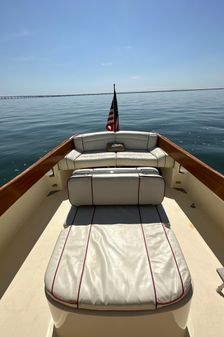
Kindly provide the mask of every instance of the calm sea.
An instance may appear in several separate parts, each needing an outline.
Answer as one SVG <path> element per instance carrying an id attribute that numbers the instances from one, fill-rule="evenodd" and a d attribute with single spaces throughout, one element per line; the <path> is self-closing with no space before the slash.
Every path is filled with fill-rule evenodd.
<path id="1" fill-rule="evenodd" d="M 15 100 L 0 100 L 0 183 L 3 184 L 17 175 L 42 156 L 65 139 L 76 133 L 98 131 L 105 130 L 105 125 L 113 95 L 105 95 L 103 96 L 84 96 L 49 98 L 39 98 Z M 220 172 L 224 174 L 224 90 L 215 91 L 169 92 L 138 94 L 118 95 L 120 126 L 121 130 L 139 130 L 148 131 L 155 130 L 166 136 Z"/>

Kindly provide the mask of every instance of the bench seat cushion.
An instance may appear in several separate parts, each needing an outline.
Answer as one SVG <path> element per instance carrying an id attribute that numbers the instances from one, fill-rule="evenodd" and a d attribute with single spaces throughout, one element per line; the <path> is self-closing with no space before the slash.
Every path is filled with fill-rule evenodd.
<path id="1" fill-rule="evenodd" d="M 175 304 L 185 297 L 191 287 L 190 274 L 178 243 L 173 232 L 169 227 L 162 206 L 86 206 L 74 208 L 72 225 L 62 230 L 55 247 L 45 275 L 45 285 L 46 293 L 55 304 L 59 303 L 70 308 L 96 310 L 154 310 Z"/>
<path id="2" fill-rule="evenodd" d="M 116 159 L 117 166 L 148 166 L 157 167 L 157 161 L 156 157 L 149 152 L 135 151 L 127 151 L 123 152 L 119 152 L 116 156 L 117 160 Z"/>
<path id="3" fill-rule="evenodd" d="M 64 159 L 59 162 L 59 168 L 63 170 L 70 169 L 76 169 L 98 167 L 111 167 L 134 166 L 139 166 L 164 167 L 173 167 L 174 162 L 172 158 L 167 155 L 161 148 L 156 148 L 150 152 L 146 152 L 138 150 L 136 151 L 109 152 L 87 152 L 81 153 L 73 149 Z"/>
<path id="4" fill-rule="evenodd" d="M 59 169 L 65 170 L 68 169 L 72 169 L 102 167 L 140 166 L 163 167 L 173 167 L 174 160 L 170 157 L 161 149 L 157 147 L 158 134 L 157 133 L 129 131 L 120 131 L 115 133 L 111 132 L 100 132 L 77 135 L 73 137 L 75 150 L 72 150 L 64 159 L 59 162 Z M 109 144 L 111 148 L 111 144 L 122 144 L 124 151 L 120 152 L 107 150 Z"/>
<path id="5" fill-rule="evenodd" d="M 74 167 L 75 169 L 92 167 L 115 166 L 116 166 L 116 153 L 114 152 L 91 152 L 87 153 L 83 153 L 75 160 Z"/>

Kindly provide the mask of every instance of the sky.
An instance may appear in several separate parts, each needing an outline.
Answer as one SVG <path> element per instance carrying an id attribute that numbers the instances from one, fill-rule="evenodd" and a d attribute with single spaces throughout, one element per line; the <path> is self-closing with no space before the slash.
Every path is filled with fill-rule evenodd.
<path id="1" fill-rule="evenodd" d="M 1 0 L 0 23 L 0 95 L 25 95 L 112 92 L 114 82 L 118 91 L 179 89 L 192 88 L 224 87 L 224 0 L 140 0 L 48 0 L 29 1 L 21 0 Z"/>

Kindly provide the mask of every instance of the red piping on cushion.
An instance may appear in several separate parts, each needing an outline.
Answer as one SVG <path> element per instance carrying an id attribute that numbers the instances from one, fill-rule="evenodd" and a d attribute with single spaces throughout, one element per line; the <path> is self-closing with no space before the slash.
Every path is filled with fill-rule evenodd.
<path id="1" fill-rule="evenodd" d="M 51 291 L 51 292 L 54 297 L 53 289 L 57 273 L 62 257 L 64 251 L 69 235 L 71 231 L 72 226 L 71 225 L 67 234 L 65 242 L 62 250 L 61 253 L 57 266 L 55 272 L 54 277 L 52 282 Z"/>
<path id="2" fill-rule="evenodd" d="M 78 287 L 77 302 L 77 308 L 79 308 L 79 298 L 80 294 L 81 286 L 82 281 L 84 272 L 85 264 L 87 256 L 87 253 L 89 245 L 90 237 L 92 226 L 94 216 L 96 207 L 94 207 L 94 208 L 91 221 L 90 227 L 89 231 L 88 236 L 86 247 L 85 254 L 83 262 L 83 266 L 80 278 L 79 289 Z"/>
<path id="3" fill-rule="evenodd" d="M 165 227 L 163 223 L 161 223 L 162 226 L 167 240 L 169 245 L 172 252 L 173 257 L 176 265 L 177 269 L 180 279 L 182 288 L 182 292 L 180 296 L 174 300 L 168 303 L 173 303 L 173 301 L 175 301 L 182 297 L 184 294 L 184 289 L 183 280 L 181 274 L 176 258 L 172 247 L 166 232 Z M 162 304 L 160 305 L 165 304 L 169 304 L 165 302 L 163 302 L 159 304 Z"/>
<path id="4" fill-rule="evenodd" d="M 61 254 L 56 268 L 54 276 L 52 283 L 51 290 L 51 294 L 56 298 L 58 298 L 54 295 L 53 290 L 53 289 L 56 277 L 57 272 L 59 268 L 59 267 L 63 254 L 67 241 L 71 231 L 72 226 L 71 224 L 67 235 L 66 238 Z M 76 208 L 76 213 L 75 211 L 74 217 L 72 223 L 73 224 L 77 214 L 78 210 L 78 208 Z"/>
<path id="5" fill-rule="evenodd" d="M 171 301 L 158 303 L 160 305 L 164 305 L 171 304 L 177 301 L 181 298 L 182 298 L 185 292 L 184 289 L 183 280 L 181 274 L 176 258 L 171 244 L 169 240 L 168 236 L 166 232 L 164 223 L 162 221 L 158 208 L 156 207 L 157 212 L 159 216 L 161 223 L 162 226 L 167 240 L 171 250 L 176 266 L 179 276 L 182 288 L 182 293 L 176 299 Z"/>
<path id="6" fill-rule="evenodd" d="M 52 297 L 59 301 L 60 302 L 65 303 L 63 304 L 68 304 L 77 305 L 77 301 L 67 301 L 66 299 L 66 301 L 58 296 L 54 294 L 51 293 Z"/>
<path id="7" fill-rule="evenodd" d="M 140 208 L 138 205 L 138 209 L 140 218 L 140 224 L 143 236 L 143 239 L 145 247 L 148 260 L 150 272 L 151 273 L 151 277 L 153 285 L 154 292 L 155 298 L 155 309 L 157 309 L 157 303 L 158 305 L 157 298 L 155 283 L 152 269 L 152 268 L 149 256 L 149 253 L 147 248 L 145 236 L 144 231 L 142 224 L 142 221 Z"/>

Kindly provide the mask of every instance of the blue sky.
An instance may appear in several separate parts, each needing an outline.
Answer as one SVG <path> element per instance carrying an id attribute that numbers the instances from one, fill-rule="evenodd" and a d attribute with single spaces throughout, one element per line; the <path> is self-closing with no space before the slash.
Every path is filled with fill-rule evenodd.
<path id="1" fill-rule="evenodd" d="M 224 0 L 208 0 L 118 0 L 109 1 L 105 0 L 78 0 L 48 1 L 2 0 L 1 4 L 0 23 L 0 95 L 55 94 L 89 92 L 112 91 L 112 84 L 116 82 L 118 91 L 129 90 L 144 90 L 175 89 L 205 87 L 224 87 Z"/>

